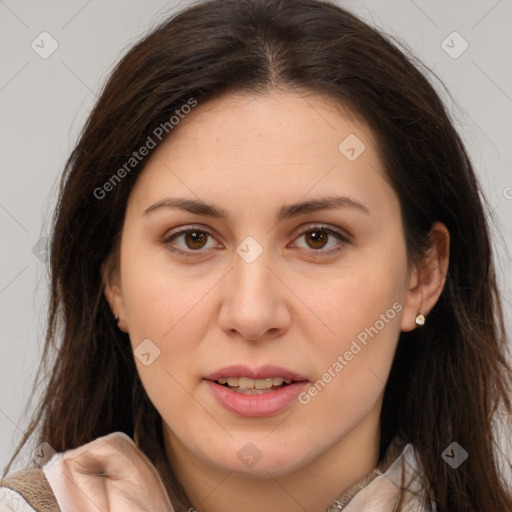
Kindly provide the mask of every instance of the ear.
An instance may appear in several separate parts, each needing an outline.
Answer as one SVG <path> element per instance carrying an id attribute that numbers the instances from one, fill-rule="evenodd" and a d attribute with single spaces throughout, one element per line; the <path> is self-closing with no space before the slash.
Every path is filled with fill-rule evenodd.
<path id="1" fill-rule="evenodd" d="M 409 287 L 405 302 L 401 328 L 402 331 L 413 331 L 417 326 L 415 320 L 420 310 L 426 317 L 437 302 L 441 294 L 445 284 L 449 263 L 449 253 L 450 237 L 448 229 L 441 222 L 435 222 L 430 232 L 430 237 L 432 241 L 432 246 L 425 258 L 412 269 L 409 281 Z"/>
<path id="2" fill-rule="evenodd" d="M 117 250 L 111 254 L 103 264 L 101 268 L 103 291 L 112 312 L 112 315 L 116 315 L 120 318 L 117 324 L 121 331 L 128 333 L 124 303 L 120 279 L 120 274 L 117 255 Z M 111 321 L 115 322 L 114 317 Z"/>

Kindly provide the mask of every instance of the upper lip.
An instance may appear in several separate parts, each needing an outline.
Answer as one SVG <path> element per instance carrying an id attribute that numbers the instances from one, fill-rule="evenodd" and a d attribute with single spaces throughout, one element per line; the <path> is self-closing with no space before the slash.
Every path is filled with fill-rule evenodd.
<path id="1" fill-rule="evenodd" d="M 304 381 L 309 379 L 301 375 L 287 369 L 274 365 L 265 365 L 255 369 L 245 365 L 228 365 L 230 366 L 223 367 L 204 377 L 206 380 L 215 381 L 227 377 L 243 377 L 255 379 L 264 379 L 274 377 L 280 377 L 295 381 Z"/>

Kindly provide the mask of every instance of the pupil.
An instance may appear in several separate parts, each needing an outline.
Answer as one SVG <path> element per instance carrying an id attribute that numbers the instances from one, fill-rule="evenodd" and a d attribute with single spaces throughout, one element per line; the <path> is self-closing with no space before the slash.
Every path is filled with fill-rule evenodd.
<path id="1" fill-rule="evenodd" d="M 313 245 L 313 248 L 321 248 L 325 245 L 327 236 L 325 231 L 322 231 L 318 230 L 320 231 L 315 231 L 311 232 L 307 235 Z M 315 245 L 315 244 L 319 244 L 320 245 Z"/>
<path id="2" fill-rule="evenodd" d="M 187 236 L 187 245 L 191 248 L 201 248 L 202 246 L 201 244 L 205 242 L 205 234 L 200 232 L 194 231 L 193 232 L 189 232 Z M 200 244 L 198 245 L 193 245 L 195 244 Z"/>

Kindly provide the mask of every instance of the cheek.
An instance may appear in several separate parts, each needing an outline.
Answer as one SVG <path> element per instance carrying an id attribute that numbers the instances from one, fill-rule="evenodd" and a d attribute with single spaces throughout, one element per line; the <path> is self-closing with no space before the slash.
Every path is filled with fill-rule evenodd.
<path id="1" fill-rule="evenodd" d="M 314 302 L 320 317 L 330 329 L 322 329 L 323 335 L 319 337 L 311 326 L 308 338 L 315 341 L 315 369 L 316 383 L 302 399 L 303 404 L 309 403 L 331 417 L 333 423 L 340 422 L 339 410 L 347 411 L 346 421 L 357 420 L 360 414 L 365 414 L 375 403 L 385 386 L 399 337 L 405 289 L 403 285 L 407 259 L 398 257 L 394 258 L 382 257 L 371 261 L 362 259 L 347 271 L 341 273 L 326 287 L 315 293 L 309 292 L 308 298 Z M 336 405 L 332 410 L 327 409 L 326 404 Z"/>
<path id="2" fill-rule="evenodd" d="M 177 350 L 181 344 L 191 347 L 197 338 L 195 335 L 202 326 L 197 321 L 199 307 L 214 284 L 214 278 L 210 275 L 198 276 L 186 269 L 180 272 L 180 268 L 170 263 L 165 252 L 160 249 L 150 250 L 146 247 L 143 251 L 143 242 L 136 246 L 127 242 L 125 252 L 128 256 L 122 262 L 122 270 L 121 274 L 123 293 L 123 299 L 130 335 L 134 344 L 140 339 L 150 338 L 161 344 L 170 340 L 177 344 Z M 183 329 L 187 329 L 187 336 L 183 336 Z"/>
<path id="3" fill-rule="evenodd" d="M 195 285 L 178 273 L 166 271 L 164 265 L 158 266 L 132 269 L 126 265 L 126 276 L 130 276 L 123 283 L 130 338 L 133 347 L 137 369 L 146 393 L 162 418 L 175 430 L 179 430 L 180 426 L 192 424 L 197 416 L 204 412 L 191 397 L 191 383 L 198 380 L 200 376 L 197 364 L 198 348 L 205 336 L 209 324 L 205 307 L 207 303 L 207 292 L 213 285 L 209 279 L 195 282 Z M 155 353 L 154 361 L 146 366 L 143 359 L 137 358 L 138 348 L 143 340 L 151 340 L 150 349 L 152 359 Z"/>
<path id="4" fill-rule="evenodd" d="M 338 335 L 334 343 L 325 343 L 321 350 L 316 351 L 314 382 L 298 399 L 302 405 L 305 421 L 313 423 L 312 428 L 322 431 L 326 441 L 339 438 L 351 432 L 375 407 L 383 393 L 393 359 L 400 330 L 400 303 L 384 301 L 377 307 L 371 308 L 368 302 L 366 311 L 362 307 L 358 310 L 347 305 L 346 310 L 339 315 L 336 325 Z"/>
<path id="5" fill-rule="evenodd" d="M 363 341 L 368 329 L 376 326 L 378 331 L 383 331 L 383 336 L 397 335 L 399 331 L 400 313 L 403 308 L 404 294 L 403 278 L 406 267 L 398 261 L 396 265 L 384 263 L 354 266 L 332 274 L 330 279 L 321 287 L 315 286 L 312 280 L 296 280 L 302 285 L 296 287 L 297 295 L 307 297 L 307 304 L 322 322 L 322 336 L 309 336 L 311 341 L 324 345 L 325 353 L 335 353 L 349 348 L 351 341 L 360 337 Z M 313 314 L 309 315 L 311 328 L 319 326 Z"/>
<path id="6" fill-rule="evenodd" d="M 210 324 L 208 310 L 208 293 L 218 280 L 218 276 L 209 275 L 199 276 L 177 270 L 175 266 L 170 265 L 165 254 L 158 254 L 151 259 L 151 251 L 139 249 L 143 244 L 134 244 L 130 246 L 127 242 L 125 252 L 128 256 L 122 261 L 121 274 L 125 312 L 128 322 L 129 335 L 134 351 L 138 372 L 148 395 L 162 416 L 169 416 L 169 411 L 179 410 L 182 421 L 192 409 L 193 404 L 187 391 L 191 382 L 200 378 L 200 370 L 197 366 L 198 348 L 205 337 Z M 146 367 L 144 358 L 137 359 L 138 347 L 142 347 L 142 341 L 149 346 L 151 364 Z"/>

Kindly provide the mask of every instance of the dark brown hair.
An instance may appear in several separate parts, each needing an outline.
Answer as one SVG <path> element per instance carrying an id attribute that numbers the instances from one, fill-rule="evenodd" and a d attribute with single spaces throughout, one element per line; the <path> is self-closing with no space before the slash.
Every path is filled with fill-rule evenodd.
<path id="1" fill-rule="evenodd" d="M 434 89 L 406 54 L 387 38 L 346 11 L 330 3 L 311 0 L 215 0 L 195 4 L 168 19 L 128 51 L 113 71 L 66 165 L 53 222 L 50 255 L 51 291 L 47 334 L 40 372 L 49 378 L 42 401 L 6 472 L 32 433 L 62 452 L 117 430 L 133 435 L 136 421 L 143 425 L 138 442 L 160 471 L 170 492 L 187 501 L 163 454 L 160 417 L 149 400 L 138 377 L 128 336 L 118 330 L 103 294 L 102 268 L 114 253 L 122 229 L 126 203 L 138 174 L 143 170 L 148 155 L 101 199 L 95 194 L 160 125 L 192 98 L 202 103 L 229 91 L 249 91 L 263 94 L 277 87 L 326 94 L 347 106 L 367 122 L 378 140 L 381 157 L 401 204 L 407 248 L 411 261 L 423 257 L 429 245 L 429 231 L 435 220 L 445 224 L 451 235 L 450 262 L 446 285 L 424 328 L 401 335 L 386 389 L 381 416 L 380 457 L 396 435 L 414 445 L 425 471 L 424 488 L 435 498 L 439 511 L 480 512 L 512 510 L 512 496 L 498 468 L 497 443 L 492 424 L 498 410 L 510 413 L 511 369 L 507 362 L 507 344 L 482 195 L 463 145 Z M 455 440 L 469 452 L 469 458 L 455 471 L 441 458 L 442 451 Z"/>

